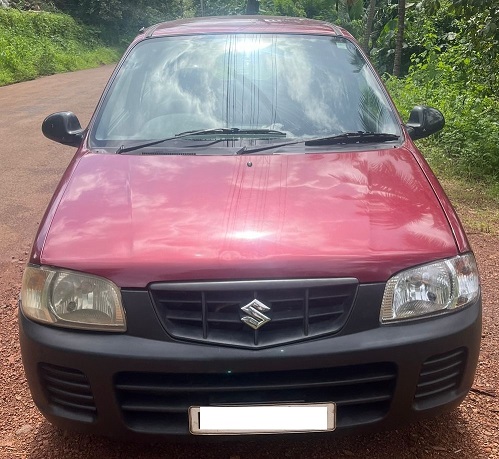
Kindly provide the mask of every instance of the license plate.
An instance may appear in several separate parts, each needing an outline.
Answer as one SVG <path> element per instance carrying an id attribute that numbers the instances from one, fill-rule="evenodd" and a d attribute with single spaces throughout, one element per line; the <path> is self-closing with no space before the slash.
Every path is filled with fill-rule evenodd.
<path id="1" fill-rule="evenodd" d="M 336 408 L 334 403 L 317 403 L 315 404 L 290 404 L 268 405 L 238 406 L 221 406 L 189 407 L 189 415 L 190 433 L 197 435 L 234 435 L 257 434 L 297 433 L 331 431 L 335 429 L 336 423 Z"/>

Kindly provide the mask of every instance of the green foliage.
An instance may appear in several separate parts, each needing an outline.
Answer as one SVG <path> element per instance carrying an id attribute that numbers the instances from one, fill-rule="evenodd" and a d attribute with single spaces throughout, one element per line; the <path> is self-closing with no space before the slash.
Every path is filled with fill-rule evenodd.
<path id="1" fill-rule="evenodd" d="M 499 0 L 449 0 L 445 1 L 435 0 L 424 0 L 426 8 L 431 13 L 445 8 L 451 12 L 457 19 L 463 19 L 464 30 L 474 49 L 481 52 L 488 59 L 496 57 L 499 53 Z"/>
<path id="2" fill-rule="evenodd" d="M 204 9 L 202 12 L 201 7 L 201 2 L 198 0 L 196 3 L 196 15 L 200 16 L 204 15 L 207 16 L 230 15 L 240 14 L 244 14 L 246 10 L 246 2 L 242 0 L 203 0 Z"/>
<path id="3" fill-rule="evenodd" d="M 474 32 L 470 31 L 470 21 L 478 21 L 481 12 L 469 11 L 466 18 L 459 16 L 451 4 L 453 0 L 442 0 L 438 8 L 428 8 L 429 0 L 425 3 L 416 4 L 410 15 L 406 37 L 407 49 L 412 53 L 410 70 L 405 78 L 400 80 L 387 76 L 387 84 L 400 111 L 406 120 L 411 107 L 418 104 L 430 105 L 440 109 L 446 118 L 446 126 L 441 133 L 420 141 L 433 167 L 446 176 L 457 176 L 499 184 L 499 101 L 496 95 L 499 90 L 499 79 L 496 72 L 499 67 L 499 56 L 491 52 L 490 43 L 477 45 L 474 41 Z M 481 27 L 476 23 L 474 27 L 478 31 Z"/>
<path id="4" fill-rule="evenodd" d="M 68 14 L 86 24 L 97 27 L 103 31 L 103 38 L 109 43 L 122 46 L 128 43 L 137 33 L 139 29 L 159 22 L 181 18 L 195 16 L 200 5 L 200 0 L 79 0 L 53 0 L 54 6 L 63 12 Z"/>
<path id="5" fill-rule="evenodd" d="M 415 63 L 407 77 L 402 80 L 387 76 L 387 85 L 403 117 L 407 119 L 409 111 L 415 105 L 421 104 L 433 106 L 440 109 L 446 118 L 446 125 L 443 131 L 422 141 L 425 152 L 429 152 L 429 160 L 438 170 L 448 176 L 456 175 L 468 179 L 497 182 L 499 178 L 499 100 L 484 94 L 481 86 L 459 78 L 459 73 L 454 70 L 453 62 L 456 58 L 455 54 L 456 50 L 452 47 L 444 54 L 429 53 L 424 60 Z"/>
<path id="6" fill-rule="evenodd" d="M 394 64 L 394 58 L 398 26 L 397 8 L 398 4 L 389 0 L 378 0 L 378 6 L 376 10 L 374 28 L 372 39 L 370 56 L 379 72 L 383 73 L 392 71 Z M 401 68 L 402 74 L 406 74 L 410 65 L 410 58 L 411 54 L 416 53 L 422 50 L 419 41 L 424 34 L 421 28 L 421 20 L 424 16 L 421 3 L 406 2 L 405 21 Z"/>
<path id="7" fill-rule="evenodd" d="M 25 12 L 3 7 L 0 11 L 0 85 L 31 79 L 41 75 L 45 75 L 95 66 L 116 61 L 119 56 L 116 50 L 102 47 L 95 30 L 78 25 L 72 18 L 66 15 L 43 12 Z"/>
<path id="8" fill-rule="evenodd" d="M 392 18 L 383 25 L 377 38 L 375 47 L 371 51 L 371 57 L 374 61 L 378 70 L 383 73 L 390 72 L 393 67 L 393 59 L 395 48 L 395 40 L 397 29 L 397 18 Z"/>
<path id="9" fill-rule="evenodd" d="M 305 10 L 300 2 L 296 2 L 292 0 L 276 0 L 268 1 L 263 0 L 260 4 L 260 10 L 262 14 L 271 15 L 293 16 L 296 17 L 305 17 L 306 15 Z"/>

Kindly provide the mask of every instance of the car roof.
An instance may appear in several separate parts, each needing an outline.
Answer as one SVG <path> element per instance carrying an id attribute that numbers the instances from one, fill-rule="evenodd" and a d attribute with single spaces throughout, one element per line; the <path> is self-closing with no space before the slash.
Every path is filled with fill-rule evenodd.
<path id="1" fill-rule="evenodd" d="M 148 38 L 166 36 L 207 34 L 226 33 L 280 33 L 307 34 L 350 37 L 350 33 L 339 27 L 326 22 L 296 17 L 266 16 L 237 16 L 216 17 L 202 17 L 178 20 L 160 23 L 150 27 L 137 37 L 138 40 Z"/>

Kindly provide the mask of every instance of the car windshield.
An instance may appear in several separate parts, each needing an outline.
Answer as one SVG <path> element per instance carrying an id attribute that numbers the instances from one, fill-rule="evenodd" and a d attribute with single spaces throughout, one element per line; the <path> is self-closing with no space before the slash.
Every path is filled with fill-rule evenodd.
<path id="1" fill-rule="evenodd" d="M 273 130 L 282 133 L 273 140 L 271 133 L 261 134 L 265 142 L 282 142 L 283 134 L 288 140 L 320 137 L 347 132 L 378 132 L 401 135 L 397 120 L 383 91 L 370 68 L 353 43 L 341 37 L 281 34 L 218 34 L 154 38 L 139 42 L 131 51 L 119 70 L 100 108 L 90 133 L 91 147 L 116 147 L 167 138 L 192 130 L 218 129 L 218 133 L 188 137 L 191 143 L 225 136 L 220 128 L 239 129 L 239 140 L 244 139 L 246 130 Z M 251 133 L 251 145 L 259 144 Z"/>

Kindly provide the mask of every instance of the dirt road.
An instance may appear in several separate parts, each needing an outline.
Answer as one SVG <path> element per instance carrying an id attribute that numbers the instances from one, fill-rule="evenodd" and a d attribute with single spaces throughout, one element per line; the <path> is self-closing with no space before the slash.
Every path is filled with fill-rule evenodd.
<path id="1" fill-rule="evenodd" d="M 105 439 L 65 433 L 54 428 L 39 415 L 30 398 L 22 369 L 17 334 L 17 299 L 22 271 L 38 223 L 61 174 L 71 158 L 73 150 L 49 141 L 42 136 L 39 126 L 46 115 L 59 110 L 73 110 L 85 126 L 112 68 L 102 68 L 43 78 L 38 80 L 0 88 L 0 380 L 0 458 L 190 458 L 242 459 L 247 458 L 435 458 L 499 458 L 499 277 L 497 268 L 499 264 L 499 236 L 477 232 L 470 236 L 481 268 L 484 293 L 484 326 L 481 358 L 474 389 L 458 410 L 433 420 L 402 428 L 396 431 L 338 439 L 298 437 L 292 442 L 271 438 L 263 443 L 247 442 L 216 443 L 208 445 L 177 444 L 149 445 L 122 444 Z"/>

